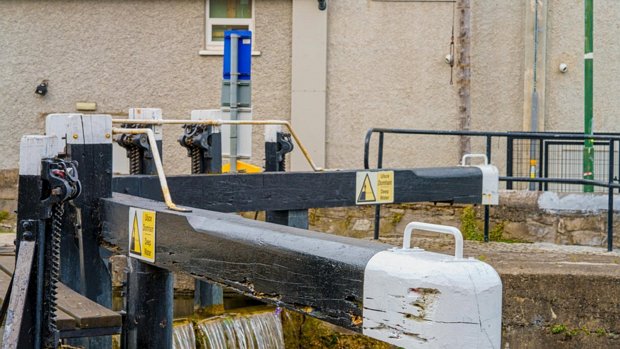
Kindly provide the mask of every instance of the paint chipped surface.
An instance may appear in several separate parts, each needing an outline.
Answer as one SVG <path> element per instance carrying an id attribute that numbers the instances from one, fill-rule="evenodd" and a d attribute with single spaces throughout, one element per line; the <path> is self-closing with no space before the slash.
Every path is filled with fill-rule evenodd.
<path id="1" fill-rule="evenodd" d="M 404 253 L 385 251 L 378 254 L 370 260 L 365 270 L 363 316 L 363 334 L 405 348 L 499 348 L 501 340 L 501 281 L 495 270 L 481 261 L 465 259 L 457 260 L 450 256 L 430 252 Z"/>

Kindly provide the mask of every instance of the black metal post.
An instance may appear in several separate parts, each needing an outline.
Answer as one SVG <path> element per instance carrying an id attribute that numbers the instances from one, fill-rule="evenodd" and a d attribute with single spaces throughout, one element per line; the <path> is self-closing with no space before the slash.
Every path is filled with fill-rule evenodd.
<path id="1" fill-rule="evenodd" d="M 489 235 L 490 215 L 490 209 L 489 205 L 484 205 L 484 242 L 488 242 L 489 240 Z M 487 136 L 486 139 L 486 155 L 489 162 L 489 164 L 491 164 L 492 146 L 492 140 L 491 136 Z"/>
<path id="2" fill-rule="evenodd" d="M 374 234 L 373 238 L 378 241 L 380 234 L 380 224 L 381 216 L 380 218 L 381 209 L 381 205 L 379 204 L 375 206 L 375 215 L 374 230 Z M 377 164 L 377 168 L 382 168 L 383 156 L 384 133 L 380 131 L 379 135 L 378 154 Z"/>
<path id="3" fill-rule="evenodd" d="M 607 232 L 608 236 L 607 247 L 608 251 L 613 251 L 613 222 L 614 200 L 614 191 L 612 186 L 613 182 L 614 163 L 615 141 L 610 139 L 609 144 L 609 174 L 608 178 L 610 186 L 608 188 L 608 203 L 607 226 Z"/>
<path id="4" fill-rule="evenodd" d="M 507 137 L 507 148 L 506 167 L 507 177 L 512 177 L 513 175 L 513 153 L 514 139 L 511 137 Z M 513 182 L 509 180 L 506 183 L 506 189 L 511 190 L 513 189 Z"/>
<path id="5" fill-rule="evenodd" d="M 618 156 L 617 163 L 620 164 L 620 152 L 619 150 Z M 615 177 L 616 173 L 615 172 L 615 166 L 614 169 L 614 178 L 617 182 L 618 178 Z M 618 188 L 618 192 L 620 193 L 620 188 Z M 620 177 L 620 174 L 618 174 L 619 175 Z M 619 143 L 620 145 L 620 142 Z"/>
<path id="6" fill-rule="evenodd" d="M 544 140 L 540 139 L 539 141 L 538 139 L 539 145 L 539 152 L 538 150 L 539 157 L 538 161 L 539 169 L 538 173 L 541 174 L 546 170 L 544 165 L 546 160 L 543 158 L 544 152 Z M 539 183 L 539 191 L 543 191 L 543 183 Z"/>
<path id="7" fill-rule="evenodd" d="M 543 176 L 544 178 L 548 178 L 549 173 L 549 163 L 548 165 L 549 159 L 549 148 L 550 144 L 548 142 L 544 142 L 544 162 L 543 171 L 544 169 Z M 548 183 L 544 182 L 543 185 L 544 191 L 548 191 Z"/>

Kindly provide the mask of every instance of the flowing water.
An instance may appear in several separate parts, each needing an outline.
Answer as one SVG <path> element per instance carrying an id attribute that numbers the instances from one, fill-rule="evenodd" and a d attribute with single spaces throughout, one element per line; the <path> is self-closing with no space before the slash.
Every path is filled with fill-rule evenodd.
<path id="1" fill-rule="evenodd" d="M 174 326 L 173 335 L 173 349 L 196 349 L 196 339 L 194 331 L 194 327 L 191 322 L 183 324 Z"/>
<path id="2" fill-rule="evenodd" d="M 266 312 L 254 314 L 220 316 L 204 320 L 197 325 L 201 340 L 202 348 L 215 349 L 284 349 L 284 342 L 280 314 L 277 310 L 276 312 Z"/>

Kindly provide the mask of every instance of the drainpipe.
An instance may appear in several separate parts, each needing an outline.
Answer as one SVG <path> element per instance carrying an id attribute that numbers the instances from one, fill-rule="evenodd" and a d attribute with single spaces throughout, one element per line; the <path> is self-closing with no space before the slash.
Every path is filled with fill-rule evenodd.
<path id="1" fill-rule="evenodd" d="M 539 7 L 538 0 L 535 0 L 534 23 L 534 45 L 533 64 L 532 85 L 531 108 L 530 119 L 531 117 L 531 123 L 530 128 L 531 132 L 538 132 L 538 101 L 539 97 L 537 89 L 538 48 L 539 28 Z M 531 140 L 530 143 L 530 178 L 537 178 L 537 159 L 536 144 L 537 140 Z M 530 181 L 529 186 L 529 190 L 532 191 L 536 190 L 536 183 Z M 538 141 L 542 142 L 542 140 L 538 140 Z"/>
<path id="2" fill-rule="evenodd" d="M 471 9 L 470 0 L 459 0 L 457 6 L 459 13 L 459 28 L 458 41 L 459 47 L 457 80 L 459 99 L 459 106 L 458 110 L 459 116 L 459 130 L 464 131 L 470 130 L 471 124 L 471 109 L 470 86 L 471 81 L 470 54 L 471 39 L 470 35 L 471 19 Z M 459 161 L 465 154 L 471 153 L 471 138 L 466 136 L 461 136 L 459 141 L 460 147 Z"/>
<path id="3" fill-rule="evenodd" d="M 593 135 L 593 24 L 593 0 L 585 0 L 585 26 L 584 75 L 585 84 L 584 85 L 584 135 Z M 594 148 L 592 139 L 587 139 L 584 141 L 583 162 L 583 179 L 594 179 Z M 593 185 L 584 185 L 583 192 L 593 192 Z"/>

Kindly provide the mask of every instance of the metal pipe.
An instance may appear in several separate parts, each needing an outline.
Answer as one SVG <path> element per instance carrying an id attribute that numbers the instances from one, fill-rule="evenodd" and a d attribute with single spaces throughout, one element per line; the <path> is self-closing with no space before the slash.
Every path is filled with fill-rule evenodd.
<path id="1" fill-rule="evenodd" d="M 195 125 L 211 125 L 215 126 L 230 125 L 284 125 L 288 130 L 311 167 L 315 171 L 323 171 L 324 169 L 317 166 L 313 161 L 306 147 L 305 147 L 289 122 L 284 120 L 188 120 L 184 119 L 152 120 L 113 119 L 112 124 L 128 124 L 151 125 L 157 125 L 174 124 L 186 125 L 190 124 Z"/>
<path id="2" fill-rule="evenodd" d="M 607 248 L 610 253 L 613 249 L 613 218 L 614 202 L 613 193 L 614 191 L 612 185 L 614 184 L 613 181 L 614 163 L 615 141 L 611 140 L 609 142 L 609 159 L 608 182 L 610 186 L 608 188 L 608 202 L 607 225 Z"/>
<path id="3" fill-rule="evenodd" d="M 489 242 L 489 238 L 490 216 L 490 209 L 489 205 L 484 205 L 484 227 L 483 232 L 484 242 Z M 490 163 L 491 161 L 492 147 L 492 137 L 487 135 L 486 140 L 486 151 L 487 163 L 491 164 Z"/>
<path id="4" fill-rule="evenodd" d="M 467 131 L 429 130 L 407 129 L 385 128 L 370 128 L 366 133 L 375 133 L 404 134 L 435 135 L 444 135 L 459 136 L 463 135 L 484 137 L 488 136 L 495 137 L 512 137 L 515 139 L 573 139 L 582 140 L 587 139 L 610 140 L 608 139 L 620 140 L 620 134 L 616 133 L 612 134 L 608 133 L 596 133 L 592 135 L 585 135 L 581 133 L 561 132 L 500 132 L 494 131 L 490 132 L 478 131 Z"/>
<path id="5" fill-rule="evenodd" d="M 538 42 L 538 10 L 539 6 L 538 1 L 535 1 L 534 36 L 534 47 L 532 89 L 531 102 L 530 125 L 530 129 L 533 133 L 538 131 L 538 102 L 537 79 Z M 537 162 L 535 146 L 535 140 L 530 140 L 530 147 L 529 151 L 530 155 L 530 177 L 533 178 L 537 177 Z M 529 186 L 530 191 L 535 191 L 535 183 L 531 182 Z"/>
<path id="6" fill-rule="evenodd" d="M 593 133 L 593 28 L 594 24 L 593 13 L 594 9 L 593 0 L 585 0 L 585 25 L 584 60 L 584 136 L 591 136 Z M 583 161 L 583 179 L 594 180 L 594 147 L 592 139 L 589 137 L 584 140 Z M 583 188 L 584 192 L 593 192 L 593 187 L 586 184 Z"/>
<path id="7" fill-rule="evenodd" d="M 191 212 L 191 210 L 177 207 L 172 201 L 169 189 L 156 142 L 153 130 L 149 128 L 138 128 L 134 129 L 130 128 L 112 128 L 112 134 L 146 134 L 150 146 L 160 183 L 165 203 L 169 209 L 182 212 Z M 141 123 L 147 120 L 137 120 Z"/>
<path id="8" fill-rule="evenodd" d="M 557 183 L 562 184 L 590 185 L 602 187 L 620 188 L 620 183 L 610 183 L 601 181 L 593 180 L 576 179 L 554 178 L 540 178 L 518 177 L 512 177 L 500 176 L 499 179 L 501 181 L 529 182 Z"/>
<path id="9" fill-rule="evenodd" d="M 381 209 L 381 205 L 379 204 L 375 206 L 375 216 L 374 235 L 374 239 L 377 240 L 379 239 L 380 231 L 380 223 L 381 219 L 380 215 Z M 378 154 L 377 164 L 377 168 L 382 168 L 383 156 L 384 133 L 380 133 L 379 137 Z"/>
<path id="10" fill-rule="evenodd" d="M 238 98 L 237 94 L 238 90 L 238 43 L 239 35 L 232 33 L 230 37 L 231 52 L 230 57 L 230 119 L 234 121 L 238 119 Z M 237 145 L 238 135 L 237 137 L 238 126 L 234 124 L 230 126 L 230 153 L 229 157 L 230 165 L 230 173 L 237 173 Z"/>

